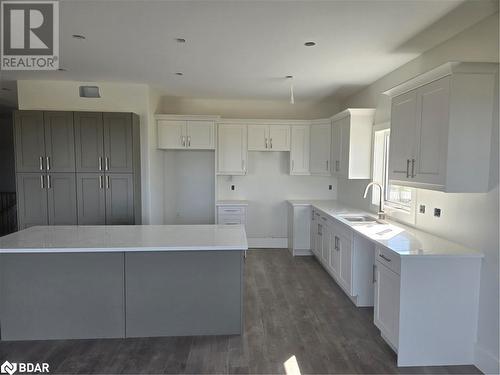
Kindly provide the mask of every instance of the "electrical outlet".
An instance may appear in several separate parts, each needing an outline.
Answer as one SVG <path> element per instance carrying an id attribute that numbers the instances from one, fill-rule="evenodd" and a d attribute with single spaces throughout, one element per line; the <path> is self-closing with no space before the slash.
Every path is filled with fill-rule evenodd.
<path id="1" fill-rule="evenodd" d="M 419 208 L 419 213 L 420 213 L 424 214 L 426 210 L 426 206 L 424 205 L 420 205 Z"/>
<path id="2" fill-rule="evenodd" d="M 332 185 L 329 185 L 329 190 L 332 190 L 333 186 L 332 188 Z"/>
<path id="3" fill-rule="evenodd" d="M 234 191 L 235 189 L 235 185 L 231 185 L 231 190 Z"/>
<path id="4" fill-rule="evenodd" d="M 434 216 L 436 217 L 440 217 L 441 215 L 441 209 L 439 208 L 434 208 Z"/>

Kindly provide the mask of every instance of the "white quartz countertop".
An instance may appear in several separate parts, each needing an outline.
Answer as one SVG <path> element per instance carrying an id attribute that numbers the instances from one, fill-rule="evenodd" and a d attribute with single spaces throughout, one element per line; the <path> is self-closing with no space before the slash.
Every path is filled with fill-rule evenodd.
<path id="1" fill-rule="evenodd" d="M 287 202 L 293 206 L 311 206 L 325 214 L 351 228 L 355 233 L 363 236 L 393 251 L 402 256 L 451 256 L 474 257 L 483 257 L 482 253 L 464 246 L 431 234 L 416 229 L 392 220 L 382 220 L 377 223 L 355 223 L 347 221 L 343 216 L 355 216 L 368 215 L 376 218 L 375 214 L 352 208 L 334 200 L 290 200 Z"/>
<path id="2" fill-rule="evenodd" d="M 207 250 L 247 250 L 248 246 L 244 225 L 136 225 L 128 226 L 38 226 L 19 231 L 0 238 L 0 253 L 57 253 L 80 252 L 126 252 L 149 251 L 184 251 Z"/>
<path id="3" fill-rule="evenodd" d="M 219 200 L 216 202 L 216 206 L 248 206 L 248 201 L 246 200 Z"/>

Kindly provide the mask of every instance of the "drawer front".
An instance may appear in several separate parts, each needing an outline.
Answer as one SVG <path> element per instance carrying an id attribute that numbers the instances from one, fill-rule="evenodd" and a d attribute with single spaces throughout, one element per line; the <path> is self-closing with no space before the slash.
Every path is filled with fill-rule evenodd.
<path id="1" fill-rule="evenodd" d="M 245 213 L 245 207 L 237 206 L 219 206 L 217 209 L 218 215 L 244 215 Z"/>
<path id="2" fill-rule="evenodd" d="M 331 219 L 334 232 L 338 235 L 344 237 L 350 241 L 352 240 L 352 233 L 353 233 L 352 229 L 346 226 L 342 223 L 335 219 Z"/>
<path id="3" fill-rule="evenodd" d="M 401 264 L 401 260 L 399 255 L 392 251 L 386 248 L 381 246 L 376 246 L 376 260 L 383 264 L 396 273 L 400 275 Z"/>
<path id="4" fill-rule="evenodd" d="M 245 224 L 245 220 L 243 216 L 239 215 L 219 215 L 218 218 L 218 224 L 225 225 L 236 225 Z"/>

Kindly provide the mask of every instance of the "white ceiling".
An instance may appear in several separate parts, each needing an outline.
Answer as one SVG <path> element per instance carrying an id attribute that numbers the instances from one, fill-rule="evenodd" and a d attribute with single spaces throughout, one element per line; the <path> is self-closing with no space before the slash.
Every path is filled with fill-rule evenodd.
<path id="1" fill-rule="evenodd" d="M 61 63 L 68 72 L 2 72 L 1 81 L 23 79 L 54 79 L 88 81 L 120 81 L 150 84 L 163 90 L 170 95 L 196 97 L 254 99 L 287 99 L 288 83 L 283 76 L 290 74 L 295 76 L 296 100 L 316 100 L 335 94 L 346 95 L 370 83 L 420 54 L 423 47 L 404 48 L 406 43 L 458 6 L 463 0 L 413 0 L 301 1 L 96 1 L 73 0 L 61 2 Z M 71 34 L 83 34 L 87 40 L 75 40 Z M 305 41 L 316 41 L 317 47 L 304 47 Z M 178 37 L 185 38 L 188 43 L 180 44 L 174 40 Z M 173 74 L 178 71 L 185 73 L 181 78 Z"/>

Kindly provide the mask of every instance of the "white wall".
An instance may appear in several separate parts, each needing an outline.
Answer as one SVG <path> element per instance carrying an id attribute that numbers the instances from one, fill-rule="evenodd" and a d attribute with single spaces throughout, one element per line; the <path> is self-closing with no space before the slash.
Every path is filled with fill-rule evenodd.
<path id="1" fill-rule="evenodd" d="M 163 151 L 164 163 L 164 213 L 163 224 L 213 224 L 215 221 L 214 211 L 215 201 L 215 151 L 188 150 L 188 151 L 180 150 Z"/>
<path id="2" fill-rule="evenodd" d="M 289 152 L 248 152 L 247 176 L 218 176 L 218 199 L 244 199 L 249 201 L 247 216 L 247 234 L 249 238 L 262 238 L 266 239 L 287 237 L 287 206 L 285 201 L 289 199 L 336 199 L 337 186 L 336 177 L 314 176 L 292 176 L 288 175 L 289 165 Z M 235 184 L 235 190 L 231 191 L 230 186 Z M 333 189 L 329 191 L 329 184 Z"/>
<path id="3" fill-rule="evenodd" d="M 279 119 L 310 119 L 330 117 L 332 114 L 336 113 L 339 107 L 337 102 L 329 98 L 314 102 L 308 101 L 303 101 L 297 98 L 295 104 L 290 104 L 288 100 L 228 100 L 218 99 L 188 98 L 169 96 L 164 96 L 162 100 L 161 107 L 162 113 L 169 114 L 200 115 L 219 115 L 226 118 Z"/>
<path id="4" fill-rule="evenodd" d="M 142 205 L 143 223 L 159 223 L 163 220 L 162 185 L 163 179 L 162 175 L 163 161 L 161 152 L 156 149 L 156 128 L 154 124 L 153 114 L 157 111 L 161 95 L 156 91 L 143 84 L 137 84 L 102 82 L 92 83 L 98 85 L 101 89 L 101 98 L 80 98 L 78 89 L 80 85 L 89 83 L 72 81 L 24 80 L 19 80 L 18 85 L 18 104 L 20 110 L 57 110 L 80 111 L 106 111 L 110 112 L 117 111 L 137 113 L 140 117 L 141 137 L 141 157 Z"/>
<path id="5" fill-rule="evenodd" d="M 427 206 L 426 214 L 417 214 L 416 227 L 481 251 L 485 254 L 481 277 L 480 302 L 478 329 L 478 341 L 476 347 L 476 365 L 485 372 L 498 373 L 499 366 L 499 206 L 498 172 L 498 109 L 492 134 L 491 181 L 492 190 L 485 194 L 449 194 L 425 190 L 417 190 L 417 204 L 423 204 Z M 498 12 L 440 45 L 426 52 L 418 58 L 399 68 L 345 101 L 342 107 L 377 107 L 376 122 L 384 122 L 390 118 L 390 100 L 380 93 L 417 75 L 449 61 L 465 61 L 498 62 L 499 54 L 499 33 Z M 340 180 L 338 186 L 340 200 L 360 208 L 371 208 L 368 200 L 361 199 L 363 190 L 368 181 L 352 181 Z M 442 208 L 441 218 L 432 217 L 433 207 Z"/>

